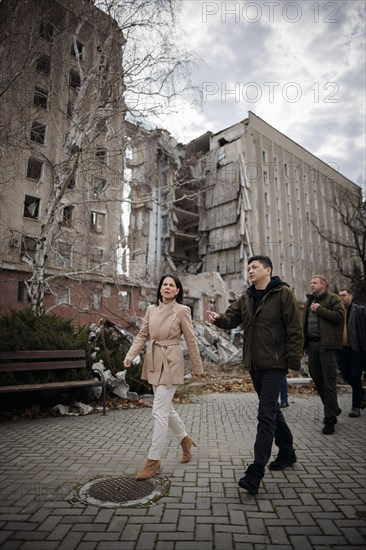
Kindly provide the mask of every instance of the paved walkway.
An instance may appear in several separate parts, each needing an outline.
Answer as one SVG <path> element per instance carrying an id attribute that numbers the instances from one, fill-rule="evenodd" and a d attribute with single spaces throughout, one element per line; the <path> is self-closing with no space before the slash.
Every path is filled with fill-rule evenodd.
<path id="1" fill-rule="evenodd" d="M 199 443 L 192 461 L 185 465 L 180 464 L 176 442 L 169 437 L 163 472 L 171 481 L 169 494 L 149 508 L 97 508 L 74 500 L 76 486 L 103 475 L 132 475 L 145 460 L 151 436 L 151 409 L 132 409 L 82 417 L 65 417 L 1 423 L 0 546 L 1 550 L 153 550 L 309 550 L 334 550 L 365 549 L 366 519 L 365 459 L 366 455 L 366 409 L 360 418 L 349 419 L 350 393 L 341 393 L 339 401 L 344 413 L 339 417 L 335 435 L 322 436 L 322 413 L 318 397 L 290 395 L 290 407 L 284 411 L 294 432 L 299 463 L 282 472 L 267 471 L 259 493 L 254 497 L 239 488 L 236 483 L 251 458 L 256 425 L 256 396 L 252 393 L 196 395 L 193 404 L 176 406 L 190 431 Z"/>

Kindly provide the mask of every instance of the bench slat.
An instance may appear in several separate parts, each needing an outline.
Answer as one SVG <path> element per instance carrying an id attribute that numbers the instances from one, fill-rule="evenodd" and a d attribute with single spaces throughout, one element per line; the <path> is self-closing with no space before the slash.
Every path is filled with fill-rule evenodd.
<path id="1" fill-rule="evenodd" d="M 35 359 L 48 358 L 53 359 L 64 358 L 85 358 L 86 354 L 85 350 L 41 350 L 37 351 L 27 351 L 5 352 L 0 352 L 0 360 L 10 360 L 31 359 Z"/>
<path id="2" fill-rule="evenodd" d="M 79 369 L 86 368 L 86 354 L 85 350 L 40 350 L 34 351 L 0 352 L 0 372 L 24 372 L 41 371 L 63 369 Z M 66 388 L 103 387 L 103 415 L 105 415 L 106 409 L 106 383 L 94 377 L 94 379 L 70 381 L 61 381 L 49 383 L 21 384 L 5 386 L 0 387 L 0 394 L 9 393 L 31 391 L 59 389 Z"/>
<path id="3" fill-rule="evenodd" d="M 70 381 L 41 384 L 20 385 L 8 386 L 0 386 L 0 393 L 10 393 L 28 391 L 34 391 L 48 389 L 74 388 L 85 387 L 92 387 L 103 386 L 103 382 L 99 380 L 83 380 L 79 381 Z"/>
<path id="4" fill-rule="evenodd" d="M 77 369 L 86 368 L 86 364 L 85 360 L 81 360 L 73 361 L 66 360 L 64 361 L 52 361 L 21 363 L 0 363 L 0 372 L 31 371 L 49 370 L 64 369 Z"/>

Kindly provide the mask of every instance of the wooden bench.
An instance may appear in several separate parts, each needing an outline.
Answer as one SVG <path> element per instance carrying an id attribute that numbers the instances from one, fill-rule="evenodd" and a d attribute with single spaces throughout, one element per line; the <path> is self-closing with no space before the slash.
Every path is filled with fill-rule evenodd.
<path id="1" fill-rule="evenodd" d="M 86 354 L 84 350 L 43 350 L 41 351 L 28 351 L 6 352 L 0 352 L 0 373 L 15 372 L 27 372 L 78 369 L 86 369 Z M 65 388 L 98 387 L 102 386 L 103 404 L 103 415 L 105 415 L 106 409 L 106 385 L 104 381 L 89 378 L 85 380 L 65 381 L 25 384 L 8 385 L 0 386 L 0 393 L 5 393 L 44 390 L 55 390 Z"/>

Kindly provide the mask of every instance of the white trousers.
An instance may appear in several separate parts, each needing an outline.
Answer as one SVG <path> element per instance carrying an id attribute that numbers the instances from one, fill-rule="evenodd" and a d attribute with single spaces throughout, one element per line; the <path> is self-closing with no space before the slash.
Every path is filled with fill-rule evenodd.
<path id="1" fill-rule="evenodd" d="M 173 397 L 178 386 L 176 385 L 167 388 L 165 385 L 156 385 L 158 386 L 153 386 L 154 396 L 152 415 L 154 419 L 154 424 L 152 442 L 148 455 L 148 459 L 155 460 L 159 460 L 166 441 L 168 426 L 180 442 L 187 434 L 186 431 L 185 426 L 172 404 Z"/>

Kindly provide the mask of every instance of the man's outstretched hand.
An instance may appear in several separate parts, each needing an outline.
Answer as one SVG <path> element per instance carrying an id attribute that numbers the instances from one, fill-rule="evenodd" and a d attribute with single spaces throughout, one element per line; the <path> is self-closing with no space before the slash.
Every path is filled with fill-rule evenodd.
<path id="1" fill-rule="evenodd" d="M 214 322 L 219 316 L 219 314 L 213 311 L 207 311 L 208 317 L 208 322 L 210 323 L 214 323 Z"/>

